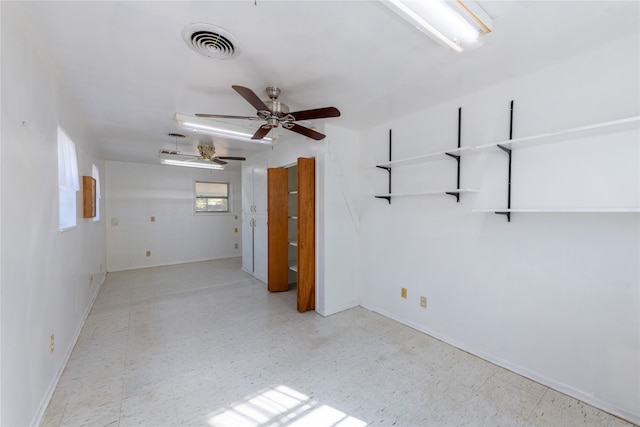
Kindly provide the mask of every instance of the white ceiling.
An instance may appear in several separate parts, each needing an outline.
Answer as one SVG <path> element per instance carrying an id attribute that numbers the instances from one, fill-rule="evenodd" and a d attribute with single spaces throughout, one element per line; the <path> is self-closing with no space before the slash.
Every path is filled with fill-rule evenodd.
<path id="1" fill-rule="evenodd" d="M 358 130 L 380 121 L 399 117 L 521 73 L 543 67 L 639 29 L 640 1 L 585 1 L 481 1 L 482 6 L 494 19 L 494 30 L 477 50 L 457 54 L 435 43 L 377 1 L 269 1 L 238 0 L 232 1 L 63 1 L 21 2 L 30 28 L 57 68 L 60 81 L 94 136 L 106 160 L 158 163 L 158 150 L 175 147 L 175 140 L 166 135 L 171 132 L 185 133 L 189 136 L 179 143 L 179 150 L 196 154 L 195 145 L 214 142 L 219 155 L 249 156 L 267 148 L 258 144 L 192 135 L 176 127 L 173 120 L 175 112 L 253 115 L 255 110 L 231 88 L 231 84 L 247 86 L 263 97 L 265 86 L 276 85 L 282 89 L 280 100 L 288 104 L 292 111 L 329 106 L 339 107 L 342 117 L 330 119 L 336 125 Z M 242 52 L 235 58 L 227 60 L 210 59 L 193 52 L 182 39 L 183 27 L 200 21 L 224 28 L 239 40 Z M 281 129 L 280 141 L 296 135 Z"/>

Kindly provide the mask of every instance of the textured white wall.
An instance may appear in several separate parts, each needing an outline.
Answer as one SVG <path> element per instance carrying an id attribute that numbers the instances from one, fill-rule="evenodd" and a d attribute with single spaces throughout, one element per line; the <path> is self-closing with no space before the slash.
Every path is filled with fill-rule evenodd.
<path id="1" fill-rule="evenodd" d="M 114 271 L 154 266 L 241 256 L 241 179 L 239 171 L 219 171 L 161 165 L 155 165 L 115 162 L 106 162 L 106 193 L 107 261 L 108 271 Z M 202 214 L 194 212 L 194 184 L 196 180 L 230 183 L 231 213 Z M 146 251 L 151 251 L 151 256 L 146 256 Z M 113 221 L 117 217 L 117 226 Z M 153 215 L 155 222 L 150 222 Z"/>
<path id="2" fill-rule="evenodd" d="M 104 221 L 97 222 L 82 218 L 82 192 L 77 193 L 77 227 L 62 233 L 58 231 L 57 147 L 57 126 L 61 125 L 76 145 L 80 175 L 91 175 L 93 162 L 104 172 L 103 165 L 94 153 L 92 141 L 58 84 L 51 65 L 38 53 L 47 51 L 29 38 L 28 25 L 13 3 L 2 3 L 2 35 L 2 94 L 1 225 L 1 343 L 1 426 L 32 426 L 39 422 L 94 298 L 104 278 L 106 263 Z M 49 338 L 53 333 L 55 337 L 55 351 L 49 353 Z"/>
<path id="3" fill-rule="evenodd" d="M 492 213 L 472 213 L 472 209 L 506 207 L 507 155 L 498 150 L 462 157 L 462 187 L 479 189 L 479 194 L 462 195 L 460 205 L 449 195 L 394 198 L 391 205 L 372 196 L 387 190 L 387 173 L 372 167 L 361 169 L 361 206 L 360 271 L 363 305 L 578 398 L 640 423 L 640 328 L 639 324 L 640 252 L 640 225 L 638 213 L 608 214 L 563 213 L 513 214 L 511 223 Z M 457 108 L 463 106 L 462 146 L 475 146 L 508 139 L 510 100 L 515 100 L 514 138 L 639 115 L 639 39 L 637 33 L 532 74 L 515 77 L 500 84 L 394 122 L 385 123 L 362 134 L 362 165 L 374 165 L 388 159 L 387 129 L 393 128 L 393 158 L 398 159 L 456 147 Z M 513 208 L 639 207 L 640 203 L 640 171 L 638 130 L 610 137 L 588 139 L 513 151 Z M 447 159 L 393 169 L 393 190 L 399 192 L 455 188 L 455 161 Z M 428 309 L 420 308 L 420 296 L 428 297 Z M 400 298 L 400 287 L 408 287 L 408 299 Z"/>

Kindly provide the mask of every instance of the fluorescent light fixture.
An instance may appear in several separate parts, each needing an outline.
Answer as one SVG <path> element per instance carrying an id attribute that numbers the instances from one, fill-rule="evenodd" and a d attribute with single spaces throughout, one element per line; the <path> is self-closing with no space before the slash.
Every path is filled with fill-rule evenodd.
<path id="1" fill-rule="evenodd" d="M 211 162 L 195 161 L 181 160 L 175 159 L 161 158 L 160 160 L 161 164 L 179 166 L 206 169 L 223 170 L 225 165 L 221 165 Z"/>
<path id="2" fill-rule="evenodd" d="M 269 144 L 273 142 L 273 138 L 267 137 L 257 140 L 252 139 L 253 133 L 249 133 L 238 127 L 240 129 L 233 129 L 231 124 L 227 127 L 223 127 L 208 119 L 179 113 L 175 113 L 176 126 L 189 130 L 196 133 L 202 133 L 206 134 L 251 142 Z"/>
<path id="3" fill-rule="evenodd" d="M 492 21 L 488 14 L 473 0 L 457 0 L 453 1 L 437 0 L 381 0 L 385 5 L 425 34 L 442 44 L 459 53 L 465 49 L 480 46 L 479 35 L 491 32 L 492 26 Z"/>

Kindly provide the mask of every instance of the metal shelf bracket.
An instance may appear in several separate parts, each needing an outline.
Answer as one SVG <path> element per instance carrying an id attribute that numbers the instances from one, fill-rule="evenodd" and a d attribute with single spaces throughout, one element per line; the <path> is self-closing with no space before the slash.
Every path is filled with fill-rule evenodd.
<path id="1" fill-rule="evenodd" d="M 499 148 L 508 154 L 508 194 L 507 207 L 508 211 L 496 211 L 495 214 L 501 215 L 505 215 L 509 223 L 511 220 L 511 211 L 510 213 L 511 205 L 512 175 L 512 149 L 498 144 L 497 147 Z M 509 140 L 512 140 L 513 126 L 513 109 L 514 101 L 512 100 L 510 104 L 510 119 Z"/>
<path id="2" fill-rule="evenodd" d="M 391 194 L 392 192 L 392 168 L 385 166 L 375 166 L 388 172 L 388 193 Z M 393 130 L 389 129 L 389 163 L 392 159 L 392 131 Z M 391 195 L 387 196 L 374 196 L 375 198 L 386 199 L 390 205 L 391 203 Z"/>

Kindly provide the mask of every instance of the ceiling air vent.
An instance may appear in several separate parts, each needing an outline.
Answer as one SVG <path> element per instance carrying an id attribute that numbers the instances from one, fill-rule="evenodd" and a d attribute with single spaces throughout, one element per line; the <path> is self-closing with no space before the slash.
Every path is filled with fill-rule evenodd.
<path id="1" fill-rule="evenodd" d="M 221 59 L 229 59 L 235 56 L 239 53 L 239 44 L 235 37 L 225 30 L 214 25 L 201 23 L 196 23 L 186 26 L 182 33 L 183 38 L 189 47 L 198 53 L 210 58 Z"/>

